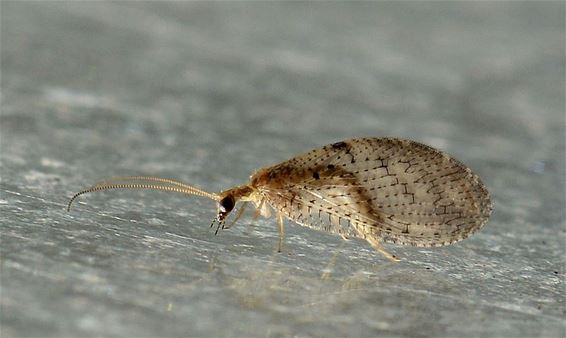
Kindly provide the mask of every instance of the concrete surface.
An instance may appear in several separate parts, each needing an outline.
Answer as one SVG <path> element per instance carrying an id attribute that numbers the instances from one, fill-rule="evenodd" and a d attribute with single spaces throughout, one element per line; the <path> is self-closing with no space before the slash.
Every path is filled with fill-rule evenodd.
<path id="1" fill-rule="evenodd" d="M 565 2 L 381 2 L 377 3 L 151 2 L 1 2 L 1 230 L 1 337 L 61 336 L 322 337 L 410 336 L 565 337 L 565 107 Z M 433 249 L 386 246 L 404 261 L 390 264 L 362 241 L 349 241 L 289 224 L 284 254 L 274 253 L 278 239 L 275 219 L 245 220 L 216 236 L 208 226 L 215 213 L 214 202 L 155 192 L 108 192 L 83 197 L 70 214 L 63 209 L 72 193 L 104 177 L 127 174 L 147 174 L 181 179 L 213 192 L 244 182 L 255 169 L 287 159 L 301 151 L 351 137 L 385 135 L 411 138 L 442 148 L 475 169 L 494 195 L 495 209 L 490 222 L 480 233 L 455 246 Z"/>

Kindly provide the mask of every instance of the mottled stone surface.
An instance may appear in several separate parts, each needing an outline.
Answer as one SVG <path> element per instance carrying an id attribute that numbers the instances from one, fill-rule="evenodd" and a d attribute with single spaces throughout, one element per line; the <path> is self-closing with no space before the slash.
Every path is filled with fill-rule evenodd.
<path id="1" fill-rule="evenodd" d="M 1 2 L 1 64 L 0 169 L 1 337 L 46 336 L 255 336 L 259 337 L 398 336 L 565 336 L 565 123 L 564 2 L 434 2 L 328 3 L 196 2 L 188 3 L 114 2 Z M 275 253 L 278 235 L 275 219 L 262 219 L 253 224 L 249 217 L 215 237 L 208 225 L 216 212 L 213 201 L 156 192 L 106 192 L 83 197 L 69 214 L 63 209 L 71 194 L 102 177 L 127 174 L 148 174 L 180 179 L 214 192 L 244 182 L 254 169 L 278 162 L 317 146 L 358 136 L 395 136 L 415 139 L 445 150 L 477 171 L 492 192 L 496 206 L 490 222 L 481 232 L 456 246 L 434 249 L 386 246 L 404 261 L 391 264 L 362 241 L 341 238 L 288 224 L 284 254 Z"/>

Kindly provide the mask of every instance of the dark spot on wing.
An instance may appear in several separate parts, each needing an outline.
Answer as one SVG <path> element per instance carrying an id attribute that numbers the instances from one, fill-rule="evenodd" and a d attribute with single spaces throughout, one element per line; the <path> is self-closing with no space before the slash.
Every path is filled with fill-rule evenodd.
<path id="1" fill-rule="evenodd" d="M 334 149 L 343 149 L 347 147 L 348 146 L 347 143 L 342 141 L 343 142 L 337 142 L 332 144 L 331 147 Z"/>

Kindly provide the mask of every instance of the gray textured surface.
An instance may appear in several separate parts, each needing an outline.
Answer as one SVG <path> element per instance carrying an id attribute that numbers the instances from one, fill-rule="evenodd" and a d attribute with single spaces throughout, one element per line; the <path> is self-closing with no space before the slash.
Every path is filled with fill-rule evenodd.
<path id="1" fill-rule="evenodd" d="M 1 1 L 1 125 L 1 337 L 30 336 L 351 336 L 565 336 L 565 261 L 564 24 L 565 2 L 393 3 L 90 3 Z M 86 196 L 69 215 L 63 208 L 70 194 L 103 177 L 126 174 L 147 174 L 178 178 L 214 192 L 243 182 L 254 169 L 280 161 L 310 148 L 350 137 L 386 135 L 411 138 L 442 148 L 466 163 L 481 175 L 494 196 L 495 210 L 490 222 L 479 234 L 455 246 L 433 249 L 386 246 L 405 260 L 390 264 L 363 242 L 344 240 L 289 224 L 284 254 L 276 254 L 277 230 L 275 220 L 262 219 L 252 226 L 249 219 L 215 237 L 208 227 L 216 208 L 209 200 L 152 192 L 111 192 Z"/>

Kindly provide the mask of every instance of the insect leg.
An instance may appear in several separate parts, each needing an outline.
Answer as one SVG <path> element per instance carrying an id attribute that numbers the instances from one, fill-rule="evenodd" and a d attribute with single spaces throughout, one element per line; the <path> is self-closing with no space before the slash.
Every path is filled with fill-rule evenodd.
<path id="1" fill-rule="evenodd" d="M 263 207 L 265 199 L 262 199 L 259 205 L 259 206 L 256 207 L 256 210 L 252 219 L 252 223 L 255 223 L 261 214 L 261 209 L 262 211 Z"/>
<path id="2" fill-rule="evenodd" d="M 282 249 L 285 231 L 284 233 L 284 221 L 283 214 L 280 212 L 278 212 L 277 217 L 279 232 L 279 237 L 278 252 L 282 252 Z"/>
<path id="3" fill-rule="evenodd" d="M 373 248 L 382 254 L 388 259 L 391 261 L 395 262 L 399 262 L 401 260 L 395 256 L 389 253 L 385 250 L 379 241 L 379 240 L 369 237 L 365 239 L 371 244 Z"/>
<path id="4" fill-rule="evenodd" d="M 236 216 L 233 221 L 232 221 L 227 225 L 224 227 L 222 227 L 227 229 L 233 226 L 242 216 L 244 212 L 247 205 L 247 202 L 243 202 L 243 203 Z"/>

